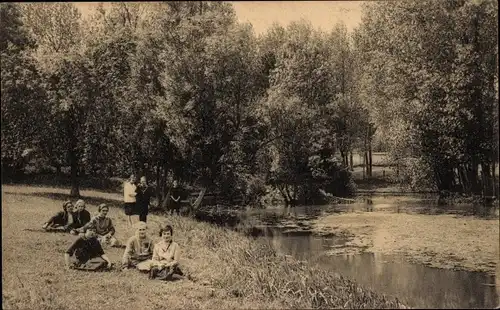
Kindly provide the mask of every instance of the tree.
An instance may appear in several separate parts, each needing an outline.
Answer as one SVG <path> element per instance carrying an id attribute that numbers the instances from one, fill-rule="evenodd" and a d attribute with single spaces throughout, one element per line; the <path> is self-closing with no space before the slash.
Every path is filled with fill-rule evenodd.
<path id="1" fill-rule="evenodd" d="M 30 55 L 30 51 L 35 45 L 22 23 L 20 11 L 18 5 L 3 3 L 0 6 L 0 28 L 1 78 L 1 122 L 2 166 L 5 170 L 4 174 L 12 174 L 16 171 L 6 172 L 11 169 L 17 170 L 21 167 L 23 151 L 43 146 L 43 139 L 45 132 L 45 125 L 48 121 L 46 96 L 41 77 L 36 67 L 36 63 Z"/>
<path id="2" fill-rule="evenodd" d="M 405 157 L 423 157 L 421 163 L 431 169 L 435 184 L 440 191 L 460 191 L 473 194 L 482 192 L 478 177 L 478 167 L 491 172 L 492 155 L 497 147 L 493 134 L 494 82 L 497 47 L 492 37 L 496 30 L 493 21 L 496 17 L 496 4 L 492 1 L 472 1 L 412 2 L 375 3 L 369 6 L 361 30 L 360 42 L 366 56 L 363 61 L 367 72 L 362 76 L 364 96 L 372 98 L 377 122 L 380 126 L 393 129 L 393 137 L 397 137 L 390 152 L 400 160 Z M 392 117 L 389 121 L 388 112 Z"/>

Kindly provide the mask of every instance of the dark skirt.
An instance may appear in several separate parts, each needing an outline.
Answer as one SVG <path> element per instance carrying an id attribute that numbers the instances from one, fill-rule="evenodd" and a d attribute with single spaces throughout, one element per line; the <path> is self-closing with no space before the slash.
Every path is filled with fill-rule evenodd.
<path id="1" fill-rule="evenodd" d="M 127 216 L 134 215 L 138 215 L 139 213 L 137 209 L 136 203 L 124 203 L 124 209 L 125 215 L 129 215 Z"/>

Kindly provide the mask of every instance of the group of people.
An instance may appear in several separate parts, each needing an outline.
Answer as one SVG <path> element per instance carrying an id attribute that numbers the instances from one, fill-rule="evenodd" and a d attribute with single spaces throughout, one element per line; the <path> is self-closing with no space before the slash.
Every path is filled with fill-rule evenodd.
<path id="1" fill-rule="evenodd" d="M 43 224 L 42 228 L 46 230 L 56 229 L 63 230 L 69 232 L 73 234 L 77 234 L 79 229 L 86 225 L 91 220 L 91 216 L 89 212 L 85 209 L 86 205 L 84 201 L 80 199 L 73 205 L 72 201 L 67 201 L 63 203 L 63 210 L 59 212 L 53 216 L 48 221 Z"/>
<path id="2" fill-rule="evenodd" d="M 114 237 L 115 233 L 113 222 L 107 215 L 109 211 L 109 206 L 105 204 L 98 205 L 98 214 L 92 218 L 85 208 L 85 202 L 80 199 L 73 205 L 71 201 L 63 202 L 63 210 L 59 212 L 43 225 L 43 229 L 65 231 L 79 236 L 67 250 L 64 255 L 67 268 L 90 271 L 96 271 L 109 270 L 113 265 L 105 253 L 103 247 L 109 246 L 114 247 L 121 247 L 121 243 Z M 136 225 L 136 234 L 129 238 L 126 244 L 122 260 L 122 269 L 137 269 L 143 272 L 148 272 L 150 279 L 170 280 L 183 277 L 184 275 L 179 266 L 180 249 L 178 244 L 172 240 L 173 230 L 172 226 L 168 225 L 162 226 L 159 233 L 160 241 L 155 244 L 147 233 L 147 225 L 145 221 L 138 221 Z"/>
<path id="3" fill-rule="evenodd" d="M 147 184 L 147 180 L 145 176 L 142 176 L 138 183 L 135 175 L 133 173 L 128 180 L 124 182 L 123 190 L 124 196 L 124 212 L 128 217 L 128 222 L 131 227 L 132 225 L 132 215 L 139 215 L 139 221 L 147 222 L 147 217 L 149 210 L 149 204 L 154 193 L 152 188 Z M 174 180 L 172 187 L 170 190 L 169 204 L 168 208 L 172 214 L 175 212 L 180 215 L 181 199 L 181 195 L 182 191 L 179 187 L 177 181 Z"/>
<path id="4" fill-rule="evenodd" d="M 122 259 L 121 266 L 122 270 L 136 269 L 142 272 L 149 273 L 149 279 L 167 280 L 182 279 L 184 274 L 179 266 L 180 248 L 178 244 L 172 240 L 173 233 L 173 229 L 171 225 L 166 225 L 160 229 L 159 236 L 161 240 L 154 244 L 147 232 L 147 224 L 144 222 L 137 222 L 135 235 L 128 239 Z M 110 269 L 113 265 L 109 258 L 106 256 L 96 231 L 93 227 L 86 230 L 85 234 L 78 237 L 64 254 L 67 269 L 77 269 L 81 270 L 94 271 Z"/>
<path id="5" fill-rule="evenodd" d="M 147 217 L 149 210 L 149 206 L 153 192 L 152 188 L 148 186 L 146 177 L 142 176 L 138 183 L 136 177 L 132 174 L 129 180 L 124 183 L 124 211 L 128 218 L 128 222 L 131 227 L 132 225 L 132 215 L 139 215 L 139 221 L 147 222 Z"/>

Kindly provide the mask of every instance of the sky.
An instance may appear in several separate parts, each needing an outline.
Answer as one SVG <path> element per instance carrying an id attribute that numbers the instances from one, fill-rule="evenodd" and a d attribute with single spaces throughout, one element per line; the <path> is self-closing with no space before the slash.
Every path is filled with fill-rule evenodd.
<path id="1" fill-rule="evenodd" d="M 260 34 L 264 32 L 275 22 L 285 26 L 291 22 L 303 19 L 310 21 L 313 27 L 327 31 L 331 30 L 337 22 L 341 21 L 345 23 L 348 30 L 353 30 L 361 21 L 361 1 L 229 1 L 233 6 L 236 12 L 237 17 L 240 22 L 248 22 L 252 24 L 256 34 Z M 74 3 L 82 12 L 83 15 L 87 14 L 92 6 L 97 3 L 87 2 Z"/>

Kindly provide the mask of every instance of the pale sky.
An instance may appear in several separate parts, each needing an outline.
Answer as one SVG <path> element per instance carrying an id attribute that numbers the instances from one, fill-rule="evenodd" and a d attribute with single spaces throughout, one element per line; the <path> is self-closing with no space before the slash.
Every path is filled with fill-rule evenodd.
<path id="1" fill-rule="evenodd" d="M 252 24 L 256 34 L 264 33 L 274 22 L 276 22 L 286 27 L 290 22 L 302 19 L 309 20 L 314 27 L 320 29 L 327 31 L 331 30 L 336 23 L 340 21 L 344 22 L 349 30 L 354 29 L 361 21 L 361 1 L 239 1 L 229 1 L 234 6 L 239 22 L 248 22 Z M 88 12 L 90 7 L 95 6 L 97 3 L 86 2 L 74 3 L 80 9 L 84 15 Z"/>

